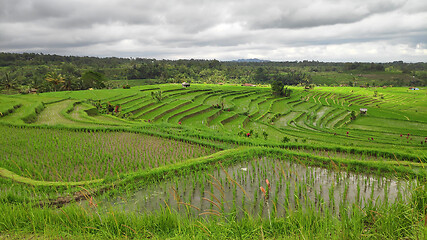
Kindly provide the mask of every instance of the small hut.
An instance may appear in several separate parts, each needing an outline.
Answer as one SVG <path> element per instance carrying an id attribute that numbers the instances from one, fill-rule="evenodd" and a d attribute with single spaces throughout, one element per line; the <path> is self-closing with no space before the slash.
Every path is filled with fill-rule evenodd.
<path id="1" fill-rule="evenodd" d="M 190 87 L 190 83 L 184 82 L 183 81 L 182 86 L 186 88 L 186 87 Z"/>
<path id="2" fill-rule="evenodd" d="M 366 115 L 367 113 L 367 108 L 360 108 L 360 114 L 362 115 Z"/>
<path id="3" fill-rule="evenodd" d="M 32 87 L 29 91 L 30 94 L 37 94 L 37 89 L 33 88 Z"/>

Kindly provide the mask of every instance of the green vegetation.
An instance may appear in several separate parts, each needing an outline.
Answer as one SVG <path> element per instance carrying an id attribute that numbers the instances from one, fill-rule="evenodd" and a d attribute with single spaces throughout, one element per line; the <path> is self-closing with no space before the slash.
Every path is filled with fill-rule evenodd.
<path id="1" fill-rule="evenodd" d="M 203 69 L 203 79 L 188 75 L 173 75 L 173 81 L 179 83 L 135 86 L 123 79 L 118 89 L 98 89 L 66 92 L 61 77 L 66 76 L 60 66 L 49 65 L 49 77 L 58 80 L 58 87 L 42 78 L 50 92 L 35 94 L 0 95 L 0 212 L 0 238 L 72 238 L 109 239 L 113 238 L 244 239 L 318 238 L 347 239 L 425 239 L 427 235 L 425 221 L 427 214 L 427 151 L 427 93 L 425 87 L 415 91 L 404 87 L 344 87 L 309 86 L 319 73 L 337 65 L 304 63 L 289 63 L 295 71 L 271 73 L 265 66 L 239 63 L 243 69 L 254 69 L 255 79 L 271 78 L 282 82 L 289 92 L 273 96 L 271 87 L 260 85 L 255 87 L 236 84 L 199 84 L 195 82 L 217 82 L 233 64 L 214 61 L 194 61 L 201 66 L 209 66 L 210 70 Z M 141 62 L 130 69 L 135 78 L 170 79 L 157 74 L 157 66 L 175 71 L 173 67 L 190 61 Z M 108 60 L 88 58 L 88 63 L 79 65 L 86 73 L 78 89 L 92 88 L 85 83 L 107 85 L 112 71 L 91 69 L 90 65 Z M 341 64 L 339 69 L 350 76 L 354 71 L 382 71 L 386 74 L 406 74 L 398 70 L 401 63 L 394 63 L 395 68 L 385 65 Z M 184 88 L 177 79 L 190 79 L 192 86 Z M 119 65 L 129 63 L 122 59 L 109 59 Z M 24 60 L 12 62 L 30 70 Z M 67 64 L 63 66 L 70 73 L 76 70 Z M 271 63 L 271 68 L 285 70 L 279 65 Z M 4 89 L 5 93 L 13 93 L 13 88 Z M 71 61 L 76 64 L 83 59 L 78 58 Z M 300 84 L 288 83 L 294 78 Z"/>
<path id="2" fill-rule="evenodd" d="M 0 148 L 4 158 L 1 163 L 0 167 L 7 169 L 17 174 L 38 180 L 55 181 L 79 181 L 102 178 L 132 171 L 153 168 L 213 153 L 211 149 L 197 145 L 163 139 L 158 137 L 147 136 L 143 137 L 135 133 L 115 132 L 73 132 L 62 130 L 40 129 L 26 129 L 10 127 L 3 127 L 1 133 L 3 142 Z M 16 151 L 20 148 L 26 151 Z"/>
<path id="3" fill-rule="evenodd" d="M 369 87 L 386 86 L 427 86 L 427 63 L 405 63 L 398 61 L 390 63 L 329 63 L 313 61 L 291 62 L 220 62 L 216 60 L 172 60 L 108 58 L 61 56 L 27 53 L 22 54 L 0 53 L 0 90 L 6 94 L 21 92 L 21 93 L 78 90 L 106 88 L 125 88 L 142 85 L 186 82 L 197 83 L 267 84 L 280 83 L 287 85 L 300 85 L 309 87 L 318 86 L 365 86 Z M 48 80 L 53 75 L 62 77 L 54 81 Z"/>

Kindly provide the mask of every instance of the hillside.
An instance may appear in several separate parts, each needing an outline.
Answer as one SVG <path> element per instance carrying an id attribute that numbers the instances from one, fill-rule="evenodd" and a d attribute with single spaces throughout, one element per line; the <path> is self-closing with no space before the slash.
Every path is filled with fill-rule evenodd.
<path id="1" fill-rule="evenodd" d="M 52 92 L 22 95 L 0 95 L 0 131 L 2 136 L 0 170 L 0 208 L 4 214 L 0 215 L 0 231 L 19 237 L 23 234 L 53 236 L 64 234 L 77 238 L 169 238 L 176 236 L 187 238 L 197 235 L 201 238 L 239 238 L 234 229 L 239 228 L 247 236 L 255 229 L 264 229 L 256 237 L 280 238 L 293 235 L 302 237 L 327 236 L 338 230 L 343 236 L 360 238 L 366 233 L 403 237 L 423 237 L 424 226 L 419 222 L 426 214 L 424 206 L 427 202 L 426 183 L 427 89 L 411 90 L 405 88 L 315 87 L 311 89 L 291 87 L 291 97 L 274 97 L 269 86 L 248 87 L 237 85 L 193 84 L 185 88 L 180 84 L 138 86 L 127 89 L 113 89 Z M 330 224 L 311 228 L 322 219 Z M 296 229 L 294 222 L 300 220 L 302 224 Z M 352 228 L 341 228 L 342 224 L 356 226 Z M 375 220 L 366 212 L 375 213 Z M 361 113 L 362 108 L 367 110 L 366 114 Z"/>

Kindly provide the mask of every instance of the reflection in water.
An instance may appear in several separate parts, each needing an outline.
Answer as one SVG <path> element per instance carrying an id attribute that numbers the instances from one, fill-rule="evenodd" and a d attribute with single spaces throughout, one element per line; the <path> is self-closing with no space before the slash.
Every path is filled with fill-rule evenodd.
<path id="1" fill-rule="evenodd" d="M 311 209 L 316 211 L 340 213 L 340 209 L 349 211 L 352 206 L 356 206 L 361 209 L 368 206 L 377 206 L 381 204 L 390 204 L 398 200 L 405 200 L 405 197 L 417 182 L 382 177 L 371 175 L 332 171 L 324 168 L 306 166 L 288 161 L 266 158 L 260 158 L 225 168 L 225 172 L 219 165 L 207 172 L 199 172 L 183 176 L 177 176 L 173 179 L 157 183 L 144 187 L 130 196 L 104 201 L 100 204 L 106 208 L 112 207 L 134 212 L 154 212 L 168 207 L 173 210 L 185 214 L 200 215 L 211 215 L 236 214 L 237 218 L 247 215 L 267 217 L 269 211 L 274 217 L 286 216 L 287 212 L 296 209 Z M 260 187 L 266 189 L 267 197 L 262 194 Z M 266 178 L 270 182 L 270 189 L 266 182 Z"/>

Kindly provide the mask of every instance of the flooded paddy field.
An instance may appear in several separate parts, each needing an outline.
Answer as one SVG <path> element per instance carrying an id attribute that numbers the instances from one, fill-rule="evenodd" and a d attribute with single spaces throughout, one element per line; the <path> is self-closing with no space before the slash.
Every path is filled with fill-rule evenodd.
<path id="1" fill-rule="evenodd" d="M 201 172 L 190 173 L 167 180 L 150 184 L 141 188 L 133 193 L 113 199 L 107 199 L 98 198 L 100 206 L 106 210 L 113 208 L 127 212 L 154 213 L 160 211 L 174 211 L 184 214 L 207 216 L 218 216 L 233 215 L 239 218 L 249 215 L 253 217 L 261 216 L 266 217 L 283 217 L 295 210 L 303 210 L 337 214 L 349 213 L 353 208 L 363 209 L 369 207 L 392 204 L 397 201 L 405 201 L 409 196 L 411 189 L 415 188 L 418 183 L 414 180 L 410 180 L 379 176 L 369 174 L 348 172 L 309 166 L 281 159 L 264 158 L 258 158 L 228 166 L 216 165 L 209 170 Z"/>

